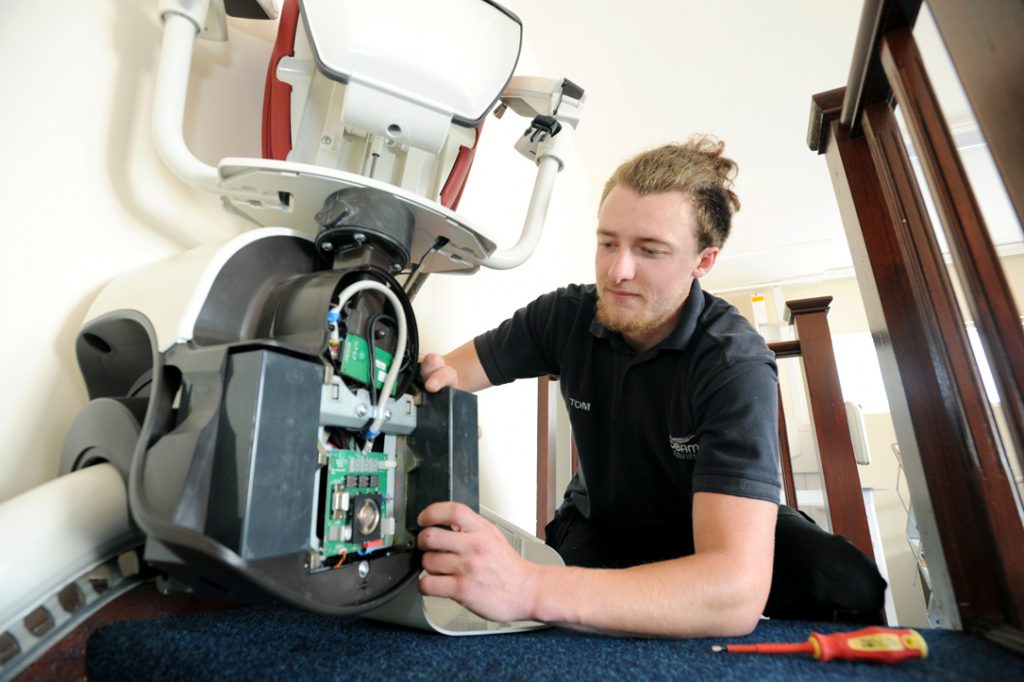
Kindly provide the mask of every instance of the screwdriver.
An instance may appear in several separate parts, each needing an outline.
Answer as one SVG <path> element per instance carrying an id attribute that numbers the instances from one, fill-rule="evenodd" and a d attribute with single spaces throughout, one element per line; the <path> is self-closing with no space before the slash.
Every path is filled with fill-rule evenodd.
<path id="1" fill-rule="evenodd" d="M 914 629 L 894 629 L 876 626 L 850 632 L 830 634 L 812 633 L 806 642 L 786 643 L 731 644 L 724 647 L 719 645 L 712 647 L 715 652 L 755 653 L 768 654 L 811 653 L 817 660 L 826 661 L 831 659 L 888 663 L 927 657 L 927 645 L 923 637 Z"/>

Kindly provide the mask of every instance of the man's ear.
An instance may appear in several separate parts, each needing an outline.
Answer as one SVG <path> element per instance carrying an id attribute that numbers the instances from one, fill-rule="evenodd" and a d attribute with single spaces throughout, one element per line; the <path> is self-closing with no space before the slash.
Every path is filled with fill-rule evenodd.
<path id="1" fill-rule="evenodd" d="M 711 270 L 715 263 L 720 250 L 719 247 L 713 246 L 704 249 L 700 255 L 700 259 L 691 275 L 697 280 L 707 274 Z"/>

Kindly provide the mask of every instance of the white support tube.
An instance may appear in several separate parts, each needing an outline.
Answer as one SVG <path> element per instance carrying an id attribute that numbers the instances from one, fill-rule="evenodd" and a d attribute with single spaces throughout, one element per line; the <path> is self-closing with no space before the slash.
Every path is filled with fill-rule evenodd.
<path id="1" fill-rule="evenodd" d="M 497 270 L 505 270 L 517 267 L 530 258 L 539 243 L 553 191 L 556 176 L 562 165 L 558 159 L 552 156 L 545 156 L 538 163 L 538 170 L 522 233 L 518 241 L 513 247 L 499 251 L 480 261 L 480 265 Z"/>
<path id="2" fill-rule="evenodd" d="M 182 180 L 207 191 L 219 193 L 219 177 L 217 168 L 202 162 L 188 149 L 184 137 L 184 115 L 193 50 L 198 28 L 191 18 L 178 12 L 168 11 L 163 15 L 164 33 L 155 89 L 153 116 L 153 134 L 159 154 L 168 167 Z"/>
<path id="3" fill-rule="evenodd" d="M 478 261 L 480 265 L 497 270 L 505 270 L 517 267 L 530 258 L 539 243 L 554 187 L 557 174 L 564 166 L 564 161 L 570 150 L 575 124 L 578 120 L 578 106 L 563 101 L 564 115 L 555 115 L 561 123 L 561 130 L 556 134 L 545 138 L 538 142 L 532 142 L 530 129 L 515 147 L 526 157 L 535 157 L 538 169 L 522 232 L 518 241 L 513 247 L 497 251 L 486 258 Z"/>

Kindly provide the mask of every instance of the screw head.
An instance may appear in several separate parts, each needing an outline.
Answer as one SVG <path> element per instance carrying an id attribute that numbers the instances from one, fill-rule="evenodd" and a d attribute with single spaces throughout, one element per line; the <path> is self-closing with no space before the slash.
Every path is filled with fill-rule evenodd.
<path id="1" fill-rule="evenodd" d="M 367 578 L 369 571 L 369 565 L 368 561 L 364 560 L 359 563 L 358 568 L 358 573 L 361 578 Z"/>
<path id="2" fill-rule="evenodd" d="M 327 135 L 324 135 L 321 139 L 321 143 L 324 145 L 331 145 L 333 141 L 331 137 Z"/>
<path id="3" fill-rule="evenodd" d="M 321 249 L 325 251 L 329 251 L 333 250 L 333 243 L 329 241 L 325 241 L 321 243 Z"/>
<path id="4" fill-rule="evenodd" d="M 362 244 L 366 240 L 366 236 L 362 233 L 354 233 L 353 236 L 354 241 L 358 243 L 358 244 Z"/>
<path id="5" fill-rule="evenodd" d="M 366 416 L 368 412 L 368 409 L 366 405 L 361 402 L 356 408 L 355 412 L 357 416 L 361 418 Z"/>

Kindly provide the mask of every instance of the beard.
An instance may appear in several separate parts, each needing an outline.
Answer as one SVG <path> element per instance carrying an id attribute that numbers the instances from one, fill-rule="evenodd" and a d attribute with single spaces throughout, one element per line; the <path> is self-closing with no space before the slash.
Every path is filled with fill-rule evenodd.
<path id="1" fill-rule="evenodd" d="M 644 308 L 634 311 L 617 309 L 614 303 L 602 296 L 599 291 L 596 312 L 597 319 L 608 330 L 625 335 L 639 335 L 646 334 L 657 329 L 666 323 L 678 312 L 681 302 L 674 305 L 670 302 L 656 301 L 647 304 Z"/>

